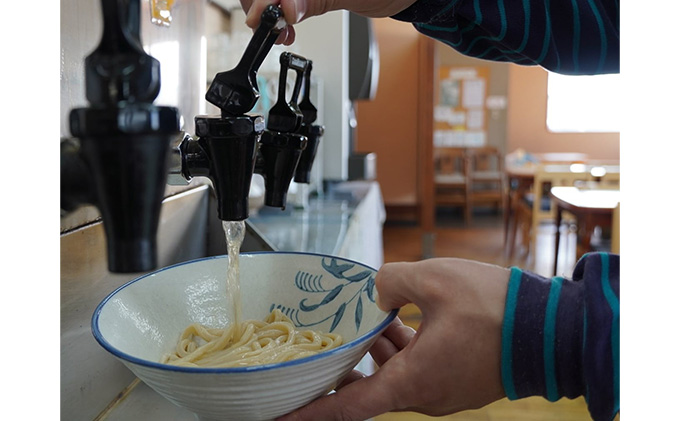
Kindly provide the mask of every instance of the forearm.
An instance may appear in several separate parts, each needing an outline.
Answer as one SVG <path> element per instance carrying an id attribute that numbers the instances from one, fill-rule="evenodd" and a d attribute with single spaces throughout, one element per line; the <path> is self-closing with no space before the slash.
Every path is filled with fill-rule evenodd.
<path id="1" fill-rule="evenodd" d="M 610 420 L 619 410 L 618 346 L 619 320 L 619 256 L 600 253 L 584 256 L 579 262 L 574 273 L 574 280 L 559 278 L 547 279 L 532 273 L 513 268 L 508 288 L 502 337 L 502 372 L 503 384 L 507 395 L 511 400 L 539 394 L 552 402 L 563 397 L 572 398 L 584 395 L 594 420 Z"/>
<path id="2" fill-rule="evenodd" d="M 615 73 L 619 71 L 619 2 L 603 0 L 582 0 L 545 2 L 541 0 L 510 1 L 506 0 L 491 1 L 469 0 L 419 0 L 392 18 L 413 23 L 417 31 L 441 41 L 465 55 L 487 60 L 511 62 L 524 65 L 540 65 L 551 71 L 568 74 L 586 74 Z"/>

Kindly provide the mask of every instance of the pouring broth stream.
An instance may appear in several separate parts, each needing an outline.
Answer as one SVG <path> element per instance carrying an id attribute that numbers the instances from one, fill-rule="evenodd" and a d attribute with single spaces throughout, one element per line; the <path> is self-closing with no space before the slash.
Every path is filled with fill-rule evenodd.
<path id="1" fill-rule="evenodd" d="M 227 297 L 233 308 L 233 322 L 225 328 L 212 328 L 196 323 L 191 324 L 183 331 L 173 352 L 163 356 L 160 362 L 180 366 L 207 367 L 219 368 L 260 365 L 287 361 L 313 355 L 340 346 L 343 341 L 340 335 L 309 330 L 298 330 L 289 318 L 276 308 L 262 321 L 256 320 L 242 321 L 242 307 L 240 287 L 240 249 L 244 239 L 246 230 L 244 221 L 223 221 L 229 260 L 226 279 Z M 272 278 L 271 282 L 278 281 Z"/>

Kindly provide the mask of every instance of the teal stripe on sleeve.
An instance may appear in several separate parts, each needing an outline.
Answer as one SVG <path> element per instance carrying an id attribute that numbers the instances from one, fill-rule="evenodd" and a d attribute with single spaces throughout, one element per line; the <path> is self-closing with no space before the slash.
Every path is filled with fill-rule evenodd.
<path id="1" fill-rule="evenodd" d="M 555 328 L 558 303 L 563 282 L 563 278 L 556 277 L 552 279 L 546 307 L 544 326 L 544 342 L 543 347 L 544 367 L 546 391 L 548 400 L 555 403 L 559 398 L 555 366 Z"/>
<path id="2" fill-rule="evenodd" d="M 581 31 L 580 24 L 580 19 L 578 3 L 576 0 L 572 0 L 573 12 L 573 27 L 574 25 L 573 34 L 573 55 L 574 69 L 577 73 L 579 69 L 580 40 L 580 35 Z"/>
<path id="3" fill-rule="evenodd" d="M 531 13 L 529 0 L 523 0 L 524 16 L 525 19 L 524 24 L 524 33 L 522 42 L 518 48 L 515 51 L 519 53 L 523 52 L 523 51 L 527 44 L 529 39 Z"/>
<path id="4" fill-rule="evenodd" d="M 588 0 L 588 3 L 592 11 L 594 16 L 597 23 L 600 34 L 600 44 L 601 48 L 600 55 L 600 59 L 598 64 L 597 73 L 600 73 L 605 63 L 606 56 L 608 47 L 607 42 L 606 33 L 602 17 L 597 7 L 592 0 Z"/>
<path id="5" fill-rule="evenodd" d="M 601 284 L 604 295 L 611 309 L 612 313 L 611 346 L 612 346 L 613 382 L 613 387 L 614 399 L 613 406 L 616 413 L 620 407 L 620 363 L 619 359 L 620 355 L 620 332 L 618 327 L 620 315 L 620 302 L 613 290 L 609 278 L 609 254 L 600 252 L 602 269 L 601 274 Z"/>
<path id="6" fill-rule="evenodd" d="M 515 313 L 517 302 L 517 298 L 522 276 L 522 271 L 516 267 L 512 267 L 508 287 L 502 330 L 501 370 L 502 380 L 503 385 L 506 395 L 510 400 L 514 400 L 518 399 L 514 384 L 512 365 L 513 361 L 512 349 Z"/>
<path id="7" fill-rule="evenodd" d="M 541 54 L 540 53 L 539 57 L 535 60 L 540 63 L 544 60 L 547 54 L 550 44 L 551 37 L 552 35 L 550 11 L 550 0 L 545 0 L 545 25 L 546 25 Z M 555 70 L 558 70 L 560 66 L 559 59 L 559 55 L 560 54 L 556 55 L 557 59 Z"/>
<path id="8" fill-rule="evenodd" d="M 453 0 L 455 1 L 452 1 L 445 7 L 434 15 L 437 17 L 442 14 L 453 8 L 458 2 L 458 0 Z"/>

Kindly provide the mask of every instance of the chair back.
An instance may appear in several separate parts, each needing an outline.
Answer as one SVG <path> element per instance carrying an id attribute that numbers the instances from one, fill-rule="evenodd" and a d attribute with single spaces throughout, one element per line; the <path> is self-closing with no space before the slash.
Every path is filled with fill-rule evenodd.
<path id="1" fill-rule="evenodd" d="M 504 160 L 501 154 L 496 147 L 490 146 L 481 147 L 468 148 L 466 152 L 469 159 L 470 171 L 471 175 L 485 176 L 484 175 L 497 177 L 498 175 L 503 174 L 503 170 Z"/>
<path id="2" fill-rule="evenodd" d="M 435 206 L 452 207 L 462 207 L 463 209 L 465 222 L 468 222 L 471 216 L 469 197 L 468 159 L 464 148 L 448 147 L 439 147 L 434 149 L 435 185 Z"/>
<path id="3" fill-rule="evenodd" d="M 435 184 L 465 184 L 468 172 L 468 163 L 465 148 L 445 147 L 437 147 L 434 152 Z"/>
<path id="4" fill-rule="evenodd" d="M 553 220 L 555 217 L 555 210 L 550 200 L 550 188 L 558 186 L 572 186 L 579 182 L 586 182 L 593 179 L 591 175 L 588 171 L 573 171 L 569 165 L 548 164 L 546 165 L 539 164 L 536 170 L 531 193 L 532 199 L 532 218 L 534 227 L 542 220 L 548 219 Z"/>

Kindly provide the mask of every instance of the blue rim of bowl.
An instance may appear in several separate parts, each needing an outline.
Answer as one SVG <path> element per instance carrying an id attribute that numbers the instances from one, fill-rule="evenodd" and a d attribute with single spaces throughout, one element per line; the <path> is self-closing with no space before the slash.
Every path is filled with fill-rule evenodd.
<path id="1" fill-rule="evenodd" d="M 128 282 L 114 290 L 98 305 L 93 314 L 91 322 L 91 328 L 93 335 L 98 343 L 111 354 L 123 360 L 142 366 L 164 370 L 191 373 L 240 373 L 270 370 L 293 366 L 329 357 L 342 352 L 347 349 L 355 347 L 371 339 L 388 326 L 396 318 L 399 309 L 392 309 L 381 323 L 363 335 L 334 349 L 314 355 L 280 363 L 241 367 L 212 368 L 208 367 L 187 367 L 170 365 L 138 358 L 119 350 L 110 344 L 103 336 L 98 326 L 99 316 L 104 306 L 119 292 L 129 286 L 147 277 L 181 266 L 209 260 L 227 258 L 227 255 L 221 255 L 195 259 L 171 265 L 143 275 Z M 360 265 L 373 271 L 377 270 L 360 262 L 342 257 L 316 253 L 302 252 L 255 252 L 241 253 L 240 256 L 273 254 L 304 255 L 329 258 L 335 258 Z"/>

